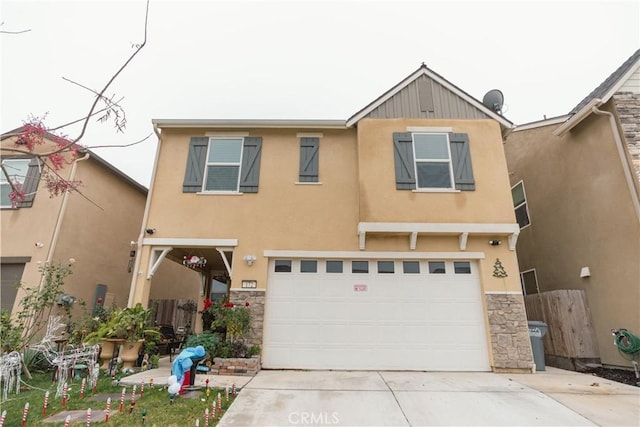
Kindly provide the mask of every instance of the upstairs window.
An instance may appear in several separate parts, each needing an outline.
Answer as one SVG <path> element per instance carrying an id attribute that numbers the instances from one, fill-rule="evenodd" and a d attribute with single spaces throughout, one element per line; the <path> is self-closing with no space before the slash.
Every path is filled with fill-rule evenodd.
<path id="1" fill-rule="evenodd" d="M 18 189 L 24 190 L 25 196 L 23 201 L 19 203 L 14 207 L 31 207 L 40 177 L 40 165 L 38 159 L 34 158 L 21 158 L 11 159 L 2 159 L 2 164 L 8 175 L 8 179 L 4 172 L 0 172 L 0 208 L 14 208 L 10 198 L 10 194 L 13 190 L 10 181 Z"/>
<path id="2" fill-rule="evenodd" d="M 513 202 L 515 210 L 516 219 L 521 229 L 525 228 L 526 226 L 530 225 L 530 219 L 528 209 L 523 181 L 521 181 L 511 188 L 512 194 Z"/>
<path id="3" fill-rule="evenodd" d="M 189 151 L 183 184 L 183 192 L 189 192 L 254 193 L 258 192 L 262 141 L 262 137 L 194 137 L 190 139 Z"/>
<path id="4" fill-rule="evenodd" d="M 396 189 L 401 190 L 452 190 L 471 191 L 475 190 L 475 183 L 471 161 L 468 135 L 461 133 L 418 133 L 405 132 L 393 134 Z"/>

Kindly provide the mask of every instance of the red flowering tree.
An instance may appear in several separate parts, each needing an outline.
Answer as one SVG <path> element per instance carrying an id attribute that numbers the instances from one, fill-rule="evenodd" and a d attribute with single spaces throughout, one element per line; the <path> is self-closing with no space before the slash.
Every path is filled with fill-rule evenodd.
<path id="1" fill-rule="evenodd" d="M 12 144 L 2 144 L 2 157 L 11 156 L 27 157 L 37 161 L 37 165 L 42 171 L 38 178 L 44 182 L 51 197 L 72 191 L 77 191 L 81 182 L 70 179 L 60 172 L 63 168 L 77 159 L 78 155 L 84 148 L 80 143 L 92 118 L 96 118 L 100 122 L 113 121 L 118 132 L 123 132 L 126 125 L 126 115 L 120 103 L 122 99 L 116 99 L 115 95 L 110 97 L 105 95 L 106 91 L 129 64 L 145 46 L 147 37 L 147 27 L 149 2 L 147 1 L 145 13 L 144 36 L 142 43 L 133 45 L 134 51 L 110 78 L 100 91 L 95 91 L 71 80 L 65 78 L 65 80 L 92 92 L 95 96 L 86 116 L 68 123 L 56 126 L 49 126 L 45 124 L 45 117 L 31 116 L 24 121 L 23 126 L 2 136 L 3 140 L 11 138 Z M 9 185 L 11 189 L 9 197 L 13 206 L 18 207 L 29 195 L 23 183 L 26 177 L 7 168 L 4 162 L 0 163 L 2 177 Z M 64 134 L 61 130 L 76 123 L 80 123 L 82 127 L 78 135 L 72 138 Z"/>

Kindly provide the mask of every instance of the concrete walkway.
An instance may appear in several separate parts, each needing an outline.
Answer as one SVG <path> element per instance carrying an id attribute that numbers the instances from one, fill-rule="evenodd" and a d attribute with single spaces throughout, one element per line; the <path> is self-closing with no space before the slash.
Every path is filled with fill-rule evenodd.
<path id="1" fill-rule="evenodd" d="M 152 378 L 155 386 L 166 386 L 168 379 L 171 374 L 171 363 L 168 356 L 160 359 L 158 368 L 141 372 L 122 378 L 120 383 L 124 385 L 140 385 L 143 380 L 147 386 Z M 249 376 L 236 376 L 208 375 L 200 373 L 195 376 L 194 386 L 205 386 L 206 379 L 209 379 L 209 387 L 216 388 L 231 388 L 234 383 L 239 390 L 253 378 Z"/>
<path id="2" fill-rule="evenodd" d="M 592 376 L 551 368 L 544 372 L 529 374 L 398 372 L 345 371 L 262 371 L 246 384 L 236 400 L 220 422 L 219 426 L 285 426 L 298 425 L 373 426 L 480 425 L 537 426 L 640 426 L 640 389 Z"/>

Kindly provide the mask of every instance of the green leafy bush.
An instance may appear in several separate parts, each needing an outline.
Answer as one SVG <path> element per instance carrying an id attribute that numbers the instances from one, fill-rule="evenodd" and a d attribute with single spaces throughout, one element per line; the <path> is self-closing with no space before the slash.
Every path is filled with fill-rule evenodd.
<path id="1" fill-rule="evenodd" d="M 186 347 L 195 347 L 198 345 L 202 345 L 205 349 L 206 353 L 214 357 L 218 348 L 220 344 L 217 336 L 214 332 L 210 331 L 202 332 L 204 333 L 189 336 L 185 344 Z"/>

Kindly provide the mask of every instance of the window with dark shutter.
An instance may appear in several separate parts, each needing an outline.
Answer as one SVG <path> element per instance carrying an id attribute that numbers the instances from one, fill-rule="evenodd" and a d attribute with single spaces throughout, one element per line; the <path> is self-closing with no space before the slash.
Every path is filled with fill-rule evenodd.
<path id="1" fill-rule="evenodd" d="M 262 137 L 194 137 L 190 139 L 189 152 L 183 185 L 183 192 L 235 192 L 254 193 L 258 191 Z"/>
<path id="2" fill-rule="evenodd" d="M 318 182 L 319 168 L 319 138 L 315 137 L 302 137 L 300 140 L 300 159 L 299 182 Z"/>
<path id="3" fill-rule="evenodd" d="M 468 135 L 461 133 L 421 133 L 399 132 L 393 134 L 396 189 L 404 190 L 454 189 L 464 191 L 475 191 L 475 184 L 470 153 Z"/>
<path id="4" fill-rule="evenodd" d="M 4 169 L 8 175 L 8 179 L 4 172 L 0 173 L 0 204 L 2 208 L 12 208 L 13 206 L 9 196 L 13 190 L 11 183 L 19 189 L 21 188 L 25 195 L 25 199 L 15 207 L 21 208 L 26 207 L 32 207 L 35 196 L 41 175 L 41 164 L 39 158 L 8 158 L 1 161 Z"/>

